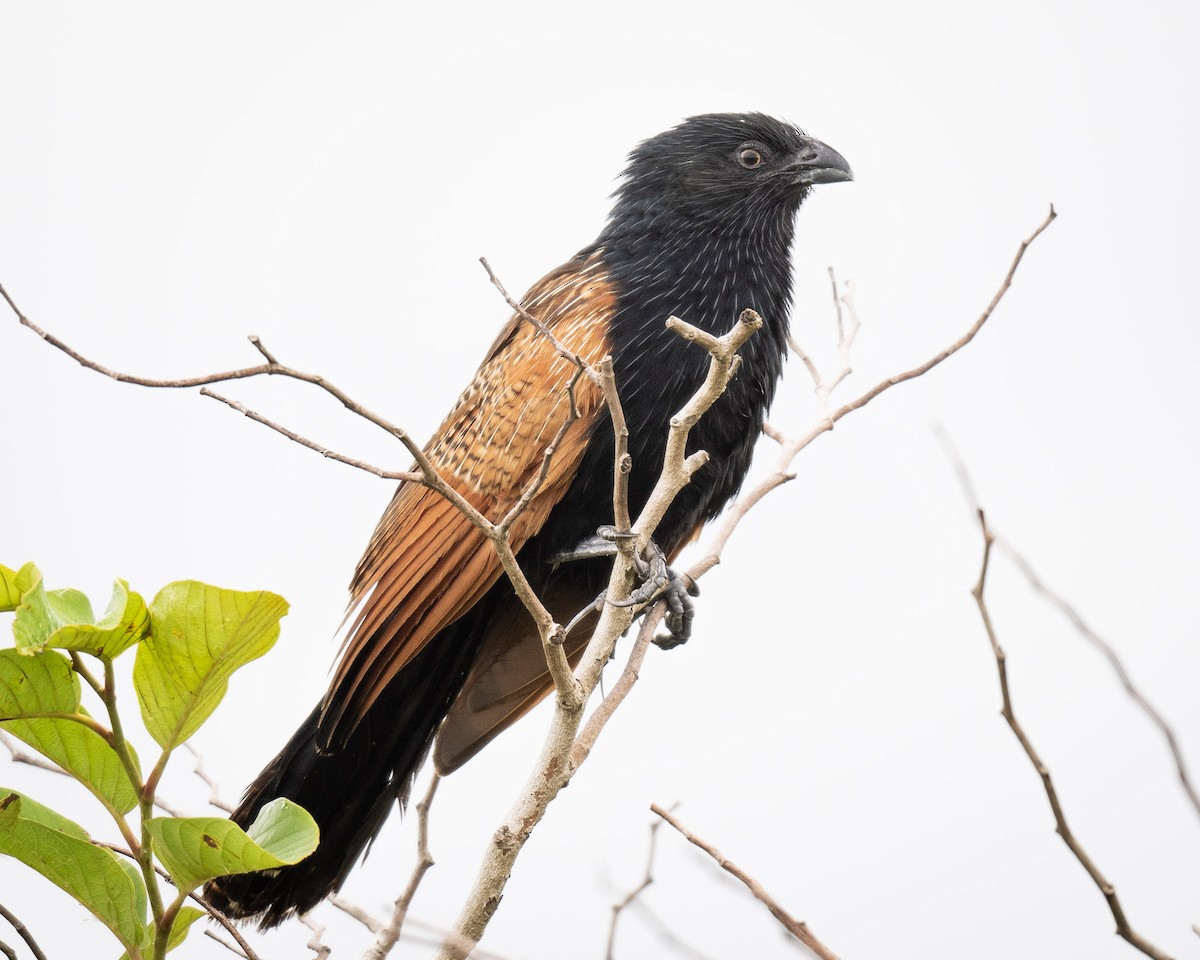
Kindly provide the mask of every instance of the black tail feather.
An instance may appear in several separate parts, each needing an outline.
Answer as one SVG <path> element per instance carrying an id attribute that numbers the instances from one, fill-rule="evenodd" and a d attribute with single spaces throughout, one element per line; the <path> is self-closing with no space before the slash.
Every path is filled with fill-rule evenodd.
<path id="1" fill-rule="evenodd" d="M 292 914 L 306 912 L 339 887 L 388 816 L 395 801 L 405 805 L 415 777 L 427 755 L 439 725 L 464 682 L 476 645 L 470 629 L 452 628 L 435 637 L 397 676 L 344 743 L 317 749 L 318 706 L 249 788 L 231 819 L 246 828 L 268 801 L 285 796 L 307 809 L 321 829 L 318 850 L 295 866 L 222 878 L 209 884 L 204 893 L 213 906 L 232 918 L 256 918 L 263 929 L 277 925 Z"/>

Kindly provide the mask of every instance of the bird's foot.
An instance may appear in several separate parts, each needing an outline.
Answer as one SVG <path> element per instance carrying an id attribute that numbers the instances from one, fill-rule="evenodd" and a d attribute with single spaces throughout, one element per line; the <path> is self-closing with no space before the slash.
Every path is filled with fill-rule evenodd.
<path id="1" fill-rule="evenodd" d="M 686 642 L 690 636 L 694 613 L 693 598 L 699 595 L 698 587 L 691 578 L 678 574 L 667 564 L 665 555 L 652 539 L 643 553 L 634 555 L 635 573 L 641 582 L 624 601 L 610 601 L 613 605 L 622 607 L 646 605 L 661 595 L 668 605 L 666 625 L 670 635 L 655 638 L 655 644 L 663 649 L 671 649 Z M 557 553 L 550 561 L 556 565 L 579 560 L 612 557 L 618 552 L 618 541 L 634 537 L 633 532 L 619 531 L 609 524 L 598 528 L 596 535 L 581 542 L 570 550 Z M 568 626 L 567 631 L 594 608 L 590 604 Z"/>
<path id="2" fill-rule="evenodd" d="M 662 649 L 671 649 L 684 643 L 690 638 L 692 623 L 694 619 L 694 604 L 691 599 L 699 594 L 698 587 L 691 578 L 677 573 L 667 564 L 665 556 L 656 543 L 651 539 L 642 555 L 634 556 L 635 572 L 642 582 L 624 601 L 610 601 L 619 606 L 637 606 L 647 604 L 660 596 L 667 601 L 668 609 L 665 623 L 670 635 L 655 638 L 654 643 Z"/>

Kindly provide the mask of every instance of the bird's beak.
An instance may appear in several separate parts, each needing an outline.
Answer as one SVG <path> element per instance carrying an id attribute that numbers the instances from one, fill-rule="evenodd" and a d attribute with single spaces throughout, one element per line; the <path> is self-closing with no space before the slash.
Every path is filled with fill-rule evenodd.
<path id="1" fill-rule="evenodd" d="M 849 164 L 841 154 L 823 142 L 813 139 L 806 139 L 803 146 L 793 152 L 784 168 L 785 175 L 789 176 L 794 184 L 801 185 L 822 184 L 854 180 L 853 173 Z"/>

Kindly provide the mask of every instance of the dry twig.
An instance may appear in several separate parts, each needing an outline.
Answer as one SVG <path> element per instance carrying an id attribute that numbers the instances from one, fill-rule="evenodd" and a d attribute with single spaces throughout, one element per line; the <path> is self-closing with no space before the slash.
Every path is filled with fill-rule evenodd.
<path id="1" fill-rule="evenodd" d="M 715 847 L 689 831 L 669 812 L 656 804 L 652 804 L 650 809 L 674 828 L 690 842 L 708 854 L 720 866 L 743 883 L 758 900 L 763 903 L 782 926 L 822 960 L 838 960 L 838 956 L 814 936 L 805 923 L 795 919 L 774 900 L 761 884 L 723 856 Z"/>
<path id="2" fill-rule="evenodd" d="M 997 533 L 994 544 L 1004 551 L 1022 572 L 1035 591 L 1065 616 L 1082 636 L 1104 655 L 1128 695 L 1160 731 L 1166 742 L 1175 764 L 1177 775 L 1186 794 L 1198 815 L 1200 815 L 1200 797 L 1189 776 L 1177 738 L 1173 730 L 1160 713 L 1134 684 L 1128 672 L 1112 646 L 1091 628 L 1074 607 L 1058 594 L 1046 586 L 1023 555 Z"/>
<path id="3" fill-rule="evenodd" d="M 642 881 L 620 900 L 612 905 L 612 913 L 606 951 L 606 960 L 614 960 L 614 949 L 617 926 L 621 913 L 632 903 L 654 882 L 653 871 L 655 859 L 657 840 L 657 830 L 661 825 L 661 821 L 655 821 L 650 826 L 648 851 L 645 869 Z"/>
<path id="4" fill-rule="evenodd" d="M 223 799 L 220 794 L 220 785 L 204 768 L 204 755 L 188 740 L 183 746 L 192 754 L 195 761 L 194 772 L 197 777 L 210 788 L 210 794 L 208 800 L 209 805 L 228 813 L 233 813 L 234 807 Z"/>
<path id="5" fill-rule="evenodd" d="M 432 774 L 427 791 L 416 806 L 418 818 L 418 859 L 405 890 L 395 901 L 392 915 L 387 924 L 377 931 L 375 940 L 363 955 L 363 960 L 383 960 L 398 941 L 410 905 L 425 874 L 434 864 L 428 845 L 429 811 L 441 778 L 435 770 Z"/>
<path id="6" fill-rule="evenodd" d="M 1145 955 L 1158 960 L 1171 960 L 1171 957 L 1133 930 L 1127 919 L 1114 887 L 1101 872 L 1069 827 L 1049 770 L 1034 748 L 1028 736 L 1015 716 L 1010 695 L 1005 652 L 999 644 L 984 595 L 987 576 L 995 537 L 988 525 L 984 511 L 980 508 L 977 515 L 984 543 L 982 561 L 978 580 L 972 591 L 992 649 L 996 664 L 1002 701 L 1002 714 L 1041 780 L 1055 820 L 1056 831 L 1103 895 L 1116 923 L 1116 933 Z"/>
<path id="7" fill-rule="evenodd" d="M 323 942 L 323 937 L 326 928 L 318 922 L 311 916 L 311 912 L 302 914 L 298 917 L 299 921 L 311 931 L 312 935 L 306 944 L 307 948 L 313 951 L 317 960 L 328 960 L 333 949 Z"/>
<path id="8" fill-rule="evenodd" d="M 4 731 L 0 729 L 0 741 L 10 754 L 12 762 L 25 764 L 31 766 L 57 774 L 68 776 L 67 772 L 56 764 L 36 754 L 30 753 L 24 750 L 16 739 Z"/>
<path id="9" fill-rule="evenodd" d="M 25 943 L 37 960 L 47 960 L 46 956 L 33 936 L 31 932 L 19 918 L 0 903 L 0 914 L 12 927 Z"/>
<path id="10" fill-rule="evenodd" d="M 1174 730 L 1147 698 L 1133 683 L 1130 675 L 1113 647 L 1091 628 L 1078 611 L 1059 594 L 1049 588 L 1041 579 L 1025 556 L 988 524 L 995 546 L 1005 552 L 1025 577 L 1035 591 L 1065 616 L 1082 636 L 1105 656 L 1127 694 L 1159 729 L 1163 736 L 1176 766 L 1176 771 L 1185 792 L 1196 811 L 1200 815 L 1200 798 L 1191 780 Z M 934 433 L 954 468 L 973 516 L 978 516 L 982 508 L 965 463 L 945 429 L 938 423 L 934 428 Z"/>
<path id="11" fill-rule="evenodd" d="M 999 288 L 981 315 L 967 331 L 953 343 L 922 364 L 888 378 L 823 418 L 806 435 L 784 439 L 773 469 L 760 483 L 726 508 L 714 535 L 706 543 L 704 555 L 689 569 L 688 574 L 695 580 L 720 563 L 721 554 L 730 537 L 749 510 L 773 490 L 793 479 L 795 475 L 790 471 L 791 463 L 800 452 L 822 434 L 833 429 L 834 425 L 847 415 L 865 406 L 885 391 L 899 384 L 922 376 L 970 343 L 985 325 L 1011 286 L 1017 270 L 1027 250 L 1057 216 L 1052 206 L 1047 217 L 1021 244 Z"/>
<path id="12" fill-rule="evenodd" d="M 582 696 L 577 704 L 558 699 L 541 756 L 523 792 L 488 847 L 474 887 L 455 926 L 458 942 L 446 941 L 438 955 L 439 960 L 461 960 L 480 939 L 499 904 L 514 863 L 534 827 L 541 821 L 550 803 L 574 773 L 571 758 L 587 697 L 594 691 L 618 637 L 627 629 L 634 615 L 633 608 L 607 602 L 573 676 Z M 632 526 L 638 549 L 643 549 L 669 505 L 708 456 L 701 451 L 686 456 L 686 440 L 697 419 L 720 397 L 736 369 L 736 353 L 763 321 L 752 311 L 745 311 L 727 335 L 718 338 L 673 317 L 667 321 L 668 328 L 708 349 L 711 358 L 708 375 L 701 388 L 672 420 L 660 478 L 641 513 Z M 619 600 L 627 596 L 632 578 L 631 555 L 621 551 L 614 562 L 607 593 L 610 599 Z"/>

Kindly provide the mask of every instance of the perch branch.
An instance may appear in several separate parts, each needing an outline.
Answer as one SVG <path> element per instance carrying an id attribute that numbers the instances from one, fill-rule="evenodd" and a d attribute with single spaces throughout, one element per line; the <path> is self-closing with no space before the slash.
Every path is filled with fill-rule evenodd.
<path id="1" fill-rule="evenodd" d="M 513 865 L 531 832 L 544 815 L 550 803 L 575 772 L 570 758 L 582 718 L 583 705 L 596 687 L 617 640 L 632 621 L 633 609 L 609 602 L 603 606 L 598 623 L 573 675 L 582 695 L 577 705 L 558 699 L 541 755 L 527 784 L 507 818 L 493 836 L 484 857 L 478 877 L 455 926 L 457 939 L 444 942 L 437 960 L 462 960 L 480 939 L 499 904 Z M 705 347 L 710 353 L 709 371 L 704 383 L 671 422 L 663 468 L 653 492 L 632 527 L 642 545 L 648 540 L 669 504 L 707 457 L 701 453 L 685 456 L 687 438 L 693 425 L 723 392 L 736 368 L 735 351 L 762 323 L 754 311 L 745 311 L 728 334 L 719 338 L 672 317 L 666 324 L 676 333 Z M 609 580 L 608 596 L 618 601 L 627 595 L 632 581 L 632 556 L 624 551 L 617 554 Z"/>

